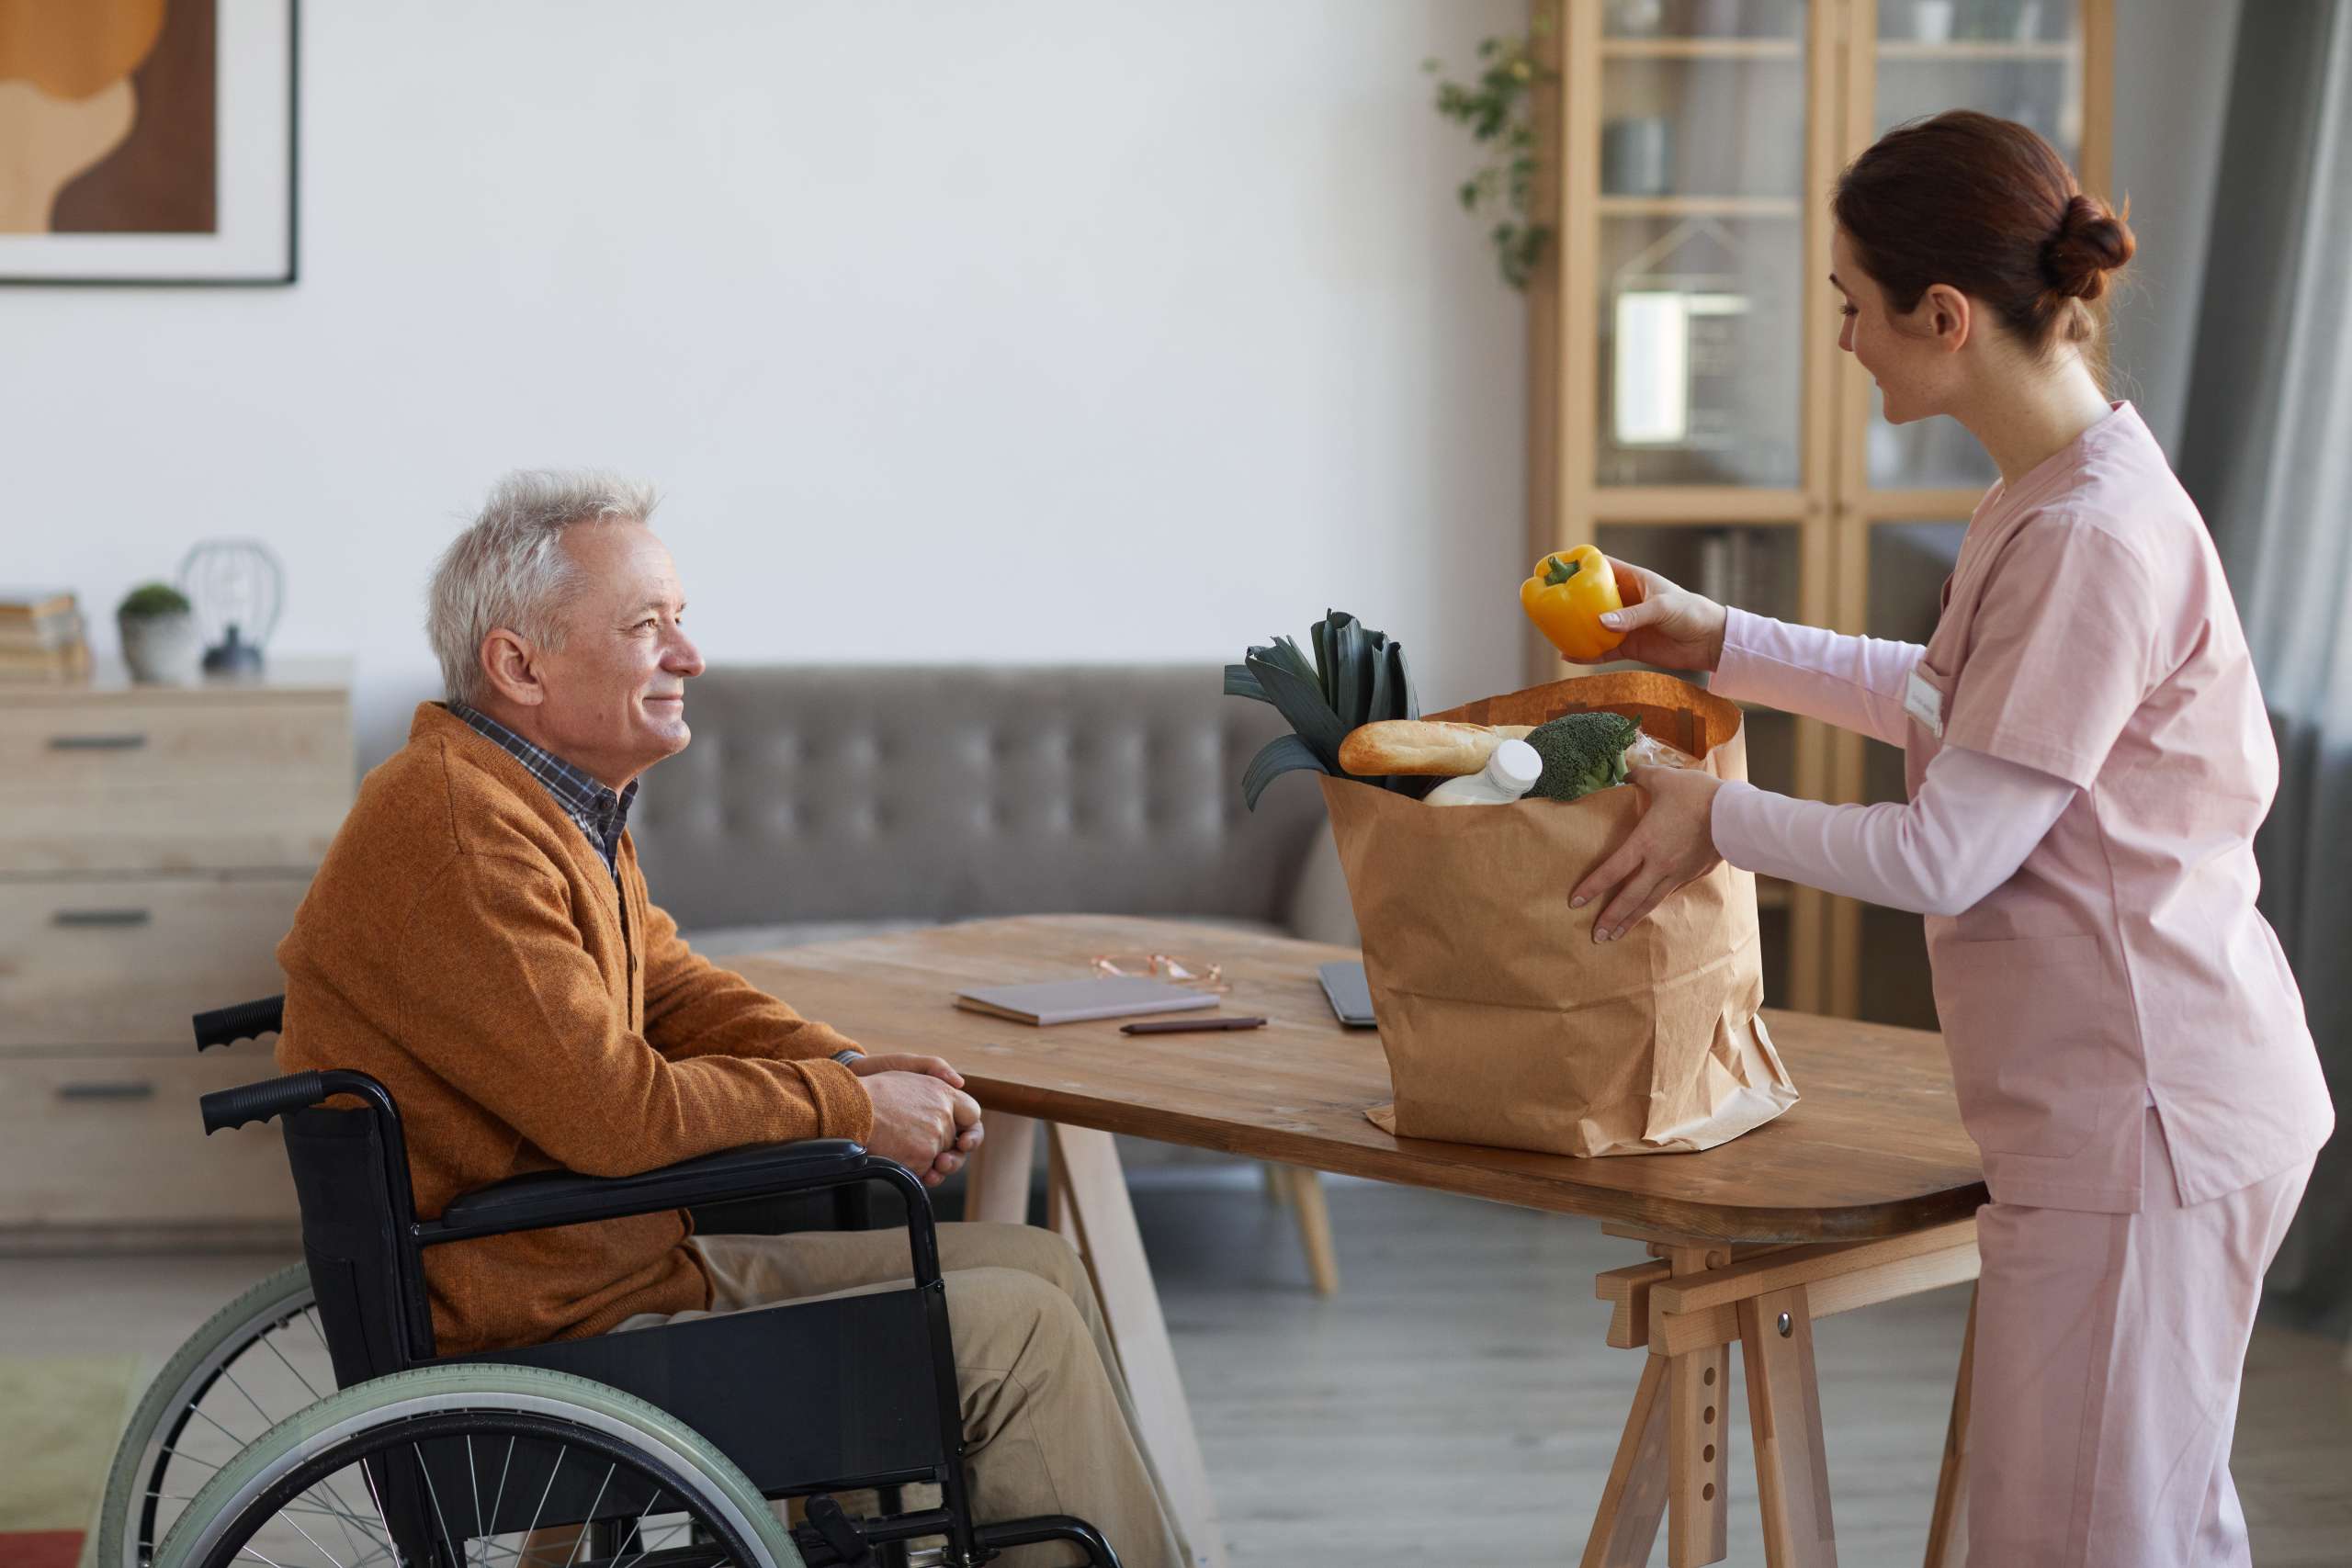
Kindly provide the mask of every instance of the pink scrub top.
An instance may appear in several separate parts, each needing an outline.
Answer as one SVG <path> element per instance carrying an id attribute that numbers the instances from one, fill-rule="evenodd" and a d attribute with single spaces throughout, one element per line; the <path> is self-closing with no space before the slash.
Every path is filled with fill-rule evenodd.
<path id="1" fill-rule="evenodd" d="M 2235 1191 L 2311 1158 L 2333 1129 L 2333 1112 L 2297 986 L 2273 932 L 2257 911 L 2254 837 L 2277 790 L 2278 752 L 2241 626 L 2207 527 L 2135 410 L 2123 404 L 2011 487 L 1995 486 L 1973 514 L 1907 701 L 1906 781 L 1913 793 L 1941 745 L 1968 748 L 2062 777 L 2079 792 L 2014 876 L 1962 915 L 1926 920 L 1935 993 L 1964 1124 L 1981 1149 L 1995 1201 L 2052 1209 L 2139 1212 L 2147 1107 L 2158 1116 L 2181 1204 Z"/>

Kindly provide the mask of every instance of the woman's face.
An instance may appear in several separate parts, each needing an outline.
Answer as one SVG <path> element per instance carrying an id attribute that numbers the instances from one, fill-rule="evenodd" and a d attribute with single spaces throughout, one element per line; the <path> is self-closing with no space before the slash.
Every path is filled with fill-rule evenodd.
<path id="1" fill-rule="evenodd" d="M 1944 285 L 1929 288 L 1912 312 L 1894 314 L 1878 284 L 1863 269 L 1842 227 L 1833 236 L 1831 282 L 1840 295 L 1844 311 L 1838 346 L 1853 355 L 1880 389 L 1887 422 L 1901 424 L 1944 412 L 1958 366 L 1957 350 L 1968 338 L 1969 314 L 1962 297 Z"/>

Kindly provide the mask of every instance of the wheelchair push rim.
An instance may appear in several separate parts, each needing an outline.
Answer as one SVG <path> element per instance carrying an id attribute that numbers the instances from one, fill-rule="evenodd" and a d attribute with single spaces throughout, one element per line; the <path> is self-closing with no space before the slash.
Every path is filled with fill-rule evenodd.
<path id="1" fill-rule="evenodd" d="M 741 1472 L 691 1428 L 656 1407 L 589 1380 L 519 1366 L 471 1364 L 403 1371 L 345 1390 L 281 1423 L 206 1483 L 156 1553 L 157 1568 L 222 1568 L 240 1561 L 286 1568 L 387 1568 L 400 1561 L 493 1568 L 694 1568 L 726 1562 L 742 1568 L 805 1568 L 787 1531 Z M 549 1498 L 594 1494 L 578 1514 Z M 603 1537 L 572 1528 L 582 1517 L 607 1522 Z M 599 1538 L 614 1548 L 610 1558 L 598 1555 Z"/>

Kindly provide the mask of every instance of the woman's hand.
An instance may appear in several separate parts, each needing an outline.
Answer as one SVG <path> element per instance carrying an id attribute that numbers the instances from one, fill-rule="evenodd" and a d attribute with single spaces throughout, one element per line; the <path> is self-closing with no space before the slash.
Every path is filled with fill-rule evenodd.
<path id="1" fill-rule="evenodd" d="M 1711 816 L 1713 797 L 1722 782 L 1708 773 L 1649 765 L 1632 770 L 1629 782 L 1645 795 L 1645 810 L 1626 841 L 1585 877 L 1569 898 L 1572 909 L 1606 897 L 1607 902 L 1593 922 L 1595 942 L 1613 941 L 1647 915 L 1668 896 L 1713 870 L 1721 861 L 1712 839 Z"/>
<path id="2" fill-rule="evenodd" d="M 1626 633 L 1622 644 L 1604 657 L 1611 660 L 1628 660 L 1666 669 L 1713 671 L 1719 665 L 1727 615 L 1724 606 L 1678 585 L 1656 572 L 1612 558 L 1611 563 L 1625 609 L 1601 616 L 1603 626 Z"/>

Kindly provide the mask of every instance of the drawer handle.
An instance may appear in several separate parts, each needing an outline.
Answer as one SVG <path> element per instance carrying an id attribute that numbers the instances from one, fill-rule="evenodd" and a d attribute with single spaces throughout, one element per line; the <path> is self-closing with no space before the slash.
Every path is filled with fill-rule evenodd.
<path id="1" fill-rule="evenodd" d="M 70 1083 L 60 1086 L 56 1092 L 59 1099 L 66 1100 L 133 1100 L 153 1099 L 155 1093 L 155 1086 L 150 1081 L 102 1082 Z"/>
<path id="2" fill-rule="evenodd" d="M 120 928 L 141 927 L 151 923 L 152 912 L 145 908 L 92 908 L 88 909 L 60 909 L 52 915 L 52 925 L 67 928 Z"/>
<path id="3" fill-rule="evenodd" d="M 86 734 L 52 736 L 48 743 L 52 750 L 128 750 L 142 749 L 148 743 L 145 733 L 121 733 L 118 734 Z"/>

